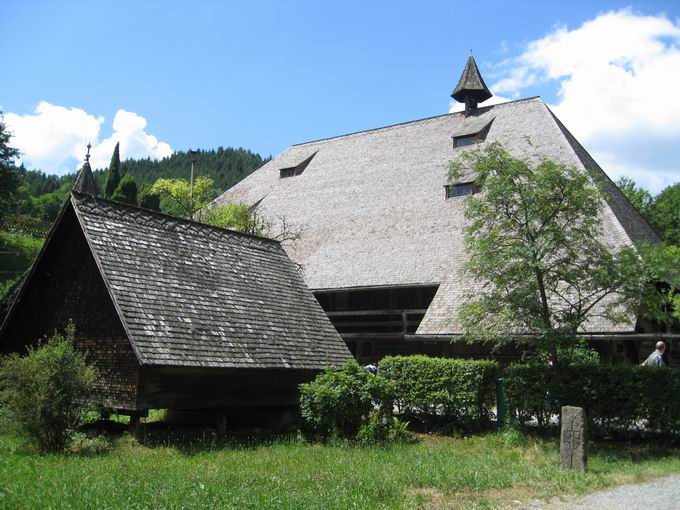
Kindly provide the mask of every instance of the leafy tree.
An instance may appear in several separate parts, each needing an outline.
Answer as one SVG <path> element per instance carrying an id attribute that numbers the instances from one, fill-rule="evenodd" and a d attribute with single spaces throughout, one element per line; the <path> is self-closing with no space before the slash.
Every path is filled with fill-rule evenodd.
<path id="1" fill-rule="evenodd" d="M 27 356 L 21 357 L 15 353 L 4 360 L 0 368 L 0 401 L 20 426 L 23 433 L 42 451 L 62 451 L 67 444 L 71 433 L 80 423 L 82 411 L 87 407 L 86 403 L 95 375 L 93 367 L 88 366 L 82 353 L 78 352 L 74 346 L 75 328 L 72 323 L 67 326 L 65 336 L 57 333 L 44 345 L 37 348 L 29 348 Z"/>
<path id="2" fill-rule="evenodd" d="M 151 188 L 150 192 L 161 197 L 161 207 L 163 211 L 173 215 L 185 218 L 200 219 L 201 213 L 198 213 L 207 207 L 210 201 L 215 198 L 216 194 L 212 178 L 201 176 L 196 178 L 194 182 L 193 195 L 190 190 L 190 184 L 188 180 L 180 179 L 158 179 Z"/>
<path id="3" fill-rule="evenodd" d="M 250 234 L 265 236 L 271 231 L 271 224 L 259 217 L 255 211 L 243 203 L 230 203 L 210 208 L 206 213 L 203 222 L 214 226 L 231 229 Z"/>
<path id="4" fill-rule="evenodd" d="M 12 135 L 7 129 L 2 116 L 2 112 L 0 112 L 0 220 L 4 218 L 7 213 L 13 206 L 15 196 L 21 184 L 20 178 L 13 165 L 13 160 L 20 155 L 18 150 L 8 145 Z"/>
<path id="5" fill-rule="evenodd" d="M 454 183 L 473 171 L 483 192 L 467 197 L 465 207 L 465 244 L 470 257 L 465 270 L 481 286 L 458 311 L 468 341 L 489 341 L 499 346 L 509 343 L 531 344 L 558 368 L 561 350 L 572 348 L 577 344 L 579 331 L 590 318 L 605 317 L 615 323 L 624 323 L 638 307 L 643 288 L 649 275 L 636 251 L 628 246 L 615 252 L 601 241 L 600 211 L 605 194 L 586 172 L 547 160 L 535 164 L 511 157 L 499 144 L 490 144 L 487 148 L 468 150 L 450 164 L 450 178 Z"/>
<path id="6" fill-rule="evenodd" d="M 121 180 L 120 167 L 119 143 L 116 143 L 107 174 L 105 185 L 105 196 L 109 199 L 113 194 L 117 188 Z"/>
<path id="7" fill-rule="evenodd" d="M 297 242 L 302 234 L 301 229 L 293 227 L 287 222 L 285 217 L 280 216 L 274 221 L 258 213 L 257 209 L 250 207 L 244 203 L 229 203 L 209 208 L 205 212 L 201 221 L 214 226 L 235 230 L 249 234 L 265 237 L 276 240 L 284 244 Z M 297 268 L 302 270 L 301 265 Z"/>
<path id="8" fill-rule="evenodd" d="M 624 194 L 635 208 L 642 214 L 649 218 L 650 210 L 652 208 L 654 200 L 650 193 L 642 187 L 638 187 L 634 180 L 626 177 L 620 177 L 615 183 Z"/>
<path id="9" fill-rule="evenodd" d="M 137 205 L 137 185 L 134 179 L 131 175 L 124 175 L 118 186 L 111 197 L 113 200 L 133 205 Z"/>
<path id="10" fill-rule="evenodd" d="M 665 242 L 673 245 L 680 246 L 680 183 L 675 184 L 667 187 L 655 198 L 653 206 L 650 213 L 650 218 L 653 224 Z"/>
<path id="11" fill-rule="evenodd" d="M 144 184 L 138 194 L 138 198 L 139 206 L 147 209 L 156 211 L 160 211 L 160 198 L 158 194 L 151 193 L 151 186 Z"/>

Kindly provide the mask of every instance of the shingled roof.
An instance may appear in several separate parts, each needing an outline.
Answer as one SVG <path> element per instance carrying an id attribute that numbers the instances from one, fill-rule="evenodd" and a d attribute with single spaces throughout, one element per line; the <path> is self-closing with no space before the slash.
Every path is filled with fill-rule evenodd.
<path id="1" fill-rule="evenodd" d="M 468 257 L 464 248 L 464 197 L 446 199 L 447 163 L 467 148 L 453 148 L 452 137 L 475 134 L 488 127 L 484 143 L 499 142 L 514 156 L 538 161 L 547 158 L 605 176 L 610 197 L 603 207 L 603 236 L 614 248 L 642 240 L 654 242 L 659 239 L 648 223 L 632 206 L 539 97 L 475 109 L 467 115 L 459 112 L 292 146 L 218 198 L 216 203 L 239 202 L 257 206 L 259 213 L 274 218 L 283 216 L 289 224 L 303 229 L 302 238 L 289 251 L 291 258 L 303 266 L 306 282 L 313 290 L 390 286 L 439 284 L 438 291 L 417 331 L 419 336 L 462 334 L 462 329 L 456 318 L 458 307 L 475 288 L 476 283 L 465 276 L 462 270 Z M 614 325 L 600 317 L 587 324 L 587 332 L 633 332 L 635 319 L 624 325 Z M 298 165 L 315 153 L 304 173 L 292 178 L 279 179 L 279 169 Z"/>
<path id="2" fill-rule="evenodd" d="M 229 368 L 275 368 L 320 369 L 349 360 L 351 355 L 278 242 L 189 221 L 73 191 L 66 207 L 74 211 L 126 332 L 141 364 L 154 365 Z M 47 240 L 45 252 L 51 249 Z"/>

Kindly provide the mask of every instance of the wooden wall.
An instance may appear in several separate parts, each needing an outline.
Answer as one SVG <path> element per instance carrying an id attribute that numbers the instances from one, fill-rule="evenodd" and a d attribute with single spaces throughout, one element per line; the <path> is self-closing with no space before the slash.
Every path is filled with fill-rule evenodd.
<path id="1" fill-rule="evenodd" d="M 51 336 L 55 330 L 62 331 L 71 319 L 76 327 L 76 346 L 85 352 L 89 361 L 97 370 L 95 389 L 108 405 L 116 408 L 133 410 L 138 408 L 139 364 L 116 312 L 74 212 L 68 209 L 52 238 L 45 255 L 37 267 L 0 341 L 0 351 L 5 352 L 25 352 L 26 345 L 36 345 L 39 339 Z"/>

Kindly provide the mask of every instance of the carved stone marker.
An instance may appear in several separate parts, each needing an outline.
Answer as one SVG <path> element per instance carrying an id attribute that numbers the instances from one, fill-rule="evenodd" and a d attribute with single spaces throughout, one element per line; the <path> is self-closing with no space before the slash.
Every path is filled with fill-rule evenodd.
<path id="1" fill-rule="evenodd" d="M 563 406 L 561 412 L 560 460 L 562 468 L 578 470 L 585 470 L 587 463 L 587 437 L 586 418 L 584 410 L 579 407 Z"/>

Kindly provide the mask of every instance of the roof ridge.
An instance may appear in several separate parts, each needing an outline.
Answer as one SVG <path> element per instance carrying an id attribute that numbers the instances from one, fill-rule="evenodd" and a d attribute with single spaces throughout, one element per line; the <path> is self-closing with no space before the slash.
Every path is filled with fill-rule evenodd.
<path id="1" fill-rule="evenodd" d="M 280 241 L 268 237 L 251 234 L 231 229 L 216 226 L 184 218 L 173 216 L 169 214 L 117 201 L 72 190 L 71 192 L 78 202 L 81 202 L 88 199 L 97 202 L 104 202 L 122 208 L 130 209 L 156 216 L 182 224 L 211 230 L 232 235 L 261 240 L 280 245 Z"/>
<path id="2" fill-rule="evenodd" d="M 647 217 L 640 212 L 620 189 L 618 186 L 581 143 L 569 130 L 555 114 L 547 104 L 545 106 L 558 129 L 563 135 L 567 143 L 585 169 L 589 171 L 596 171 L 608 181 L 610 190 L 612 190 L 624 199 L 629 208 L 633 210 L 634 214 L 641 218 L 646 225 L 657 238 L 660 242 L 661 237 Z M 607 200 L 609 206 L 613 213 L 616 217 L 619 224 L 631 242 L 635 243 L 633 232 L 629 232 L 629 230 Z M 590 169 L 579 153 L 579 148 L 595 167 Z M 613 199 L 611 193 L 607 194 Z"/>
<path id="3" fill-rule="evenodd" d="M 299 147 L 310 144 L 366 133 L 372 132 L 425 121 L 453 115 L 464 115 L 464 111 L 459 111 L 457 112 L 449 112 L 445 114 L 441 114 L 392 124 L 375 128 L 366 129 L 338 135 L 322 138 L 294 144 L 290 147 Z M 538 95 L 525 98 L 517 99 L 491 105 L 479 107 L 475 109 L 475 114 L 481 110 L 486 111 L 493 108 L 520 102 L 534 100 L 541 97 Z"/>

